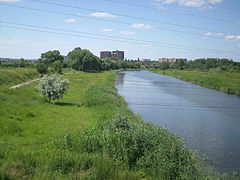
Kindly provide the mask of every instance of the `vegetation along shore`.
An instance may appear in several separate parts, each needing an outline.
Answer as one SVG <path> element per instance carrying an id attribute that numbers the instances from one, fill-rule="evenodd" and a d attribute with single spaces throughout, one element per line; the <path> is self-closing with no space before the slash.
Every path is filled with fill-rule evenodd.
<path id="1" fill-rule="evenodd" d="M 240 62 L 233 62 L 232 60 L 224 59 L 209 58 L 207 59 L 198 59 L 194 61 L 185 62 L 181 61 L 177 63 L 165 62 L 156 63 L 148 64 L 149 69 L 153 72 L 167 75 L 186 81 L 202 86 L 222 91 L 229 94 L 234 94 L 240 96 Z"/>
<path id="2" fill-rule="evenodd" d="M 222 91 L 229 94 L 234 94 L 238 96 L 240 96 L 240 73 L 220 72 L 222 73 L 204 72 L 177 70 L 157 70 L 152 69 L 151 71 L 155 73 L 158 73 L 174 77 L 195 84 L 205 87 L 214 89 Z"/>
<path id="3" fill-rule="evenodd" d="M 0 179 L 129 179 L 215 179 L 220 178 L 225 179 L 230 178 L 226 175 L 221 175 L 206 165 L 204 160 L 197 153 L 187 148 L 184 140 L 176 135 L 171 133 L 167 130 L 143 121 L 140 117 L 131 111 L 124 100 L 117 92 L 115 85 L 116 69 L 140 69 L 140 61 L 120 62 L 112 58 L 101 60 L 88 51 L 77 48 L 69 53 L 69 60 L 67 64 L 61 61 L 62 57 L 58 51 L 50 51 L 42 54 L 41 58 L 35 64 L 23 63 L 22 67 L 18 63 L 3 65 L 0 70 Z M 59 74 L 60 78 L 67 79 L 67 89 L 62 92 L 66 95 L 56 94 L 63 99 L 52 97 L 47 101 L 40 97 L 39 86 L 36 81 L 14 89 L 10 89 L 13 85 L 33 79 L 38 78 L 39 72 L 45 81 L 40 81 L 42 92 L 45 92 L 45 82 L 51 84 L 51 74 Z M 169 71 L 164 72 L 179 72 L 180 70 Z M 61 84 L 59 78 L 54 78 Z M 58 89 L 62 87 L 55 84 Z"/>
<path id="4" fill-rule="evenodd" d="M 213 172 L 206 167 L 198 154 L 190 151 L 185 145 L 184 141 L 177 136 L 168 132 L 168 130 L 160 128 L 144 122 L 131 111 L 127 108 L 126 103 L 118 94 L 114 86 L 116 74 L 112 71 L 108 71 L 101 73 L 90 73 L 76 72 L 65 77 L 70 80 L 70 92 L 54 104 L 45 102 L 40 98 L 39 93 L 36 87 L 37 83 L 33 83 L 14 90 L 9 88 L 10 84 L 9 81 L 3 82 L 0 90 L 1 96 L 0 102 L 1 126 L 1 145 L 0 154 L 1 158 L 0 165 L 1 179 L 118 179 L 205 179 L 210 178 L 215 179 L 217 175 L 213 173 L 210 175 L 205 172 Z M 27 72 L 32 73 L 30 68 Z M 16 71 L 12 69 L 13 75 Z M 1 69 L 1 76 L 3 72 Z"/>

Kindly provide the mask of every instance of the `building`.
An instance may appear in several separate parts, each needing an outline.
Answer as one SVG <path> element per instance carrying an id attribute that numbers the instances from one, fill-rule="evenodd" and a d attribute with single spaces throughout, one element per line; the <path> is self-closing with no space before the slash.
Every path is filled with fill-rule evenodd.
<path id="1" fill-rule="evenodd" d="M 170 57 L 169 62 L 173 62 L 176 63 L 176 58 L 171 58 Z"/>
<path id="2" fill-rule="evenodd" d="M 152 60 L 148 59 L 142 59 L 142 62 L 150 62 Z"/>
<path id="3" fill-rule="evenodd" d="M 63 62 L 67 62 L 68 60 L 68 56 L 64 56 Z"/>
<path id="4" fill-rule="evenodd" d="M 187 59 L 181 58 L 177 58 L 176 61 L 176 63 L 180 62 L 182 59 L 183 62 L 187 62 Z"/>
<path id="5" fill-rule="evenodd" d="M 124 60 L 124 51 L 120 51 L 119 50 L 115 51 L 112 51 L 112 57 L 113 57 L 119 60 Z"/>
<path id="6" fill-rule="evenodd" d="M 124 60 L 124 51 L 121 51 L 118 50 L 114 51 L 110 52 L 112 51 L 101 51 L 100 54 L 100 58 L 102 59 L 111 57 L 115 58 L 119 60 Z"/>
<path id="7" fill-rule="evenodd" d="M 169 62 L 169 59 L 165 58 L 159 58 L 159 60 L 157 61 L 162 62 Z"/>
<path id="8" fill-rule="evenodd" d="M 100 58 L 102 59 L 110 57 L 112 57 L 112 55 L 111 51 L 101 51 L 100 54 Z"/>
<path id="9" fill-rule="evenodd" d="M 157 61 L 162 62 L 170 62 L 177 63 L 181 61 L 182 59 L 183 62 L 187 62 L 187 59 L 183 58 L 159 58 L 159 60 Z"/>

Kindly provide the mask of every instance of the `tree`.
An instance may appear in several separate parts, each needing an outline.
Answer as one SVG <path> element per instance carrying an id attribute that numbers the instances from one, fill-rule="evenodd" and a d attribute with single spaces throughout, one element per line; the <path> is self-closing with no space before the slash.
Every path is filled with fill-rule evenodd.
<path id="1" fill-rule="evenodd" d="M 77 48 L 76 48 L 72 51 L 68 53 L 68 62 L 69 66 L 71 66 L 74 70 L 78 70 L 87 72 L 92 71 L 99 71 L 103 69 L 104 65 L 102 61 L 97 57 L 93 55 L 90 51 L 85 49 L 83 50 L 79 47 Z"/>
<path id="2" fill-rule="evenodd" d="M 53 101 L 54 103 L 56 99 L 59 99 L 63 97 L 63 94 L 65 94 L 68 92 L 69 88 L 68 89 L 69 81 L 66 79 L 62 80 L 56 74 L 51 76 L 46 75 L 41 79 L 39 84 L 38 87 L 40 91 L 40 96 L 41 96 L 47 101 L 50 103 Z"/>
<path id="3" fill-rule="evenodd" d="M 180 70 L 183 70 L 184 68 L 184 64 L 185 64 L 183 60 L 182 59 L 177 63 L 179 64 L 177 64 Z"/>
<path id="4" fill-rule="evenodd" d="M 41 54 L 41 58 L 43 59 L 43 63 L 46 64 L 50 64 L 54 63 L 54 62 L 59 60 L 59 61 L 63 62 L 64 58 L 61 54 L 60 56 L 60 52 L 57 50 L 52 50 L 54 51 L 49 51 Z"/>
<path id="5" fill-rule="evenodd" d="M 55 61 L 52 65 L 53 71 L 56 73 L 61 74 L 62 73 L 62 69 L 63 65 L 61 61 L 57 60 L 59 61 Z"/>
<path id="6" fill-rule="evenodd" d="M 170 62 L 160 62 L 159 64 L 159 68 L 162 70 L 166 70 L 170 68 Z"/>
<path id="7" fill-rule="evenodd" d="M 19 61 L 19 67 L 24 67 L 25 65 L 25 61 L 22 57 Z"/>
<path id="8" fill-rule="evenodd" d="M 37 71 L 41 74 L 47 74 L 48 70 L 48 65 L 42 62 L 43 59 L 39 59 L 36 66 Z"/>

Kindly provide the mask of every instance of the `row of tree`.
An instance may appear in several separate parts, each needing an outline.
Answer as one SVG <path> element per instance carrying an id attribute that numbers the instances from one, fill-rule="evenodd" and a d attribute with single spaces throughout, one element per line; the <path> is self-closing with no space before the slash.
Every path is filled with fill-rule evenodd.
<path id="1" fill-rule="evenodd" d="M 206 59 L 197 59 L 193 61 L 189 61 L 187 62 L 181 61 L 177 63 L 165 62 L 160 62 L 162 63 L 156 62 L 151 62 L 145 65 L 149 67 L 149 68 L 153 68 L 163 70 L 172 69 L 187 70 L 191 70 L 207 72 L 240 72 L 240 62 L 235 62 L 231 60 L 226 59 L 208 58 Z"/>
<path id="2" fill-rule="evenodd" d="M 37 64 L 36 66 L 38 71 L 42 74 L 46 74 L 49 70 L 49 69 L 54 72 L 61 73 L 63 67 L 70 67 L 75 70 L 79 71 L 90 72 L 97 72 L 105 70 L 124 69 L 130 68 L 135 69 L 141 68 L 141 65 L 139 61 L 120 61 L 114 58 L 110 58 L 102 59 L 94 55 L 88 50 L 78 47 L 73 50 L 69 52 L 67 56 L 68 60 L 64 63 L 64 56 L 60 55 L 60 53 L 58 50 L 50 51 L 41 54 L 41 58 L 37 60 Z"/>
<path id="3" fill-rule="evenodd" d="M 181 60 L 177 63 L 167 62 L 162 62 L 160 63 L 155 61 L 147 62 L 141 62 L 138 60 L 124 61 L 113 58 L 100 59 L 100 58 L 94 55 L 88 50 L 78 47 L 68 53 L 67 57 L 69 58 L 64 63 L 64 56 L 62 56 L 58 50 L 49 51 L 41 54 L 41 58 L 35 63 L 30 62 L 23 59 L 19 59 L 21 61 L 7 62 L 0 64 L 1 66 L 6 67 L 32 67 L 36 66 L 37 69 L 40 74 L 45 74 L 50 71 L 61 74 L 62 72 L 62 68 L 69 67 L 73 69 L 78 71 L 91 72 L 97 72 L 105 70 L 126 69 L 130 69 L 151 68 L 163 70 L 171 69 L 188 70 L 192 70 L 208 72 L 223 72 L 221 71 L 230 72 L 240 72 L 240 62 L 233 62 L 232 60 L 224 59 L 211 58 L 203 59 L 199 59 L 192 61 L 184 62 L 186 61 Z"/>
<path id="4" fill-rule="evenodd" d="M 34 67 L 34 63 L 32 61 L 24 60 L 22 57 L 21 59 L 17 61 L 16 59 L 16 61 L 6 62 L 1 62 L 1 59 L 0 62 L 0 66 L 3 67 L 11 67 L 15 68 L 20 67 Z"/>

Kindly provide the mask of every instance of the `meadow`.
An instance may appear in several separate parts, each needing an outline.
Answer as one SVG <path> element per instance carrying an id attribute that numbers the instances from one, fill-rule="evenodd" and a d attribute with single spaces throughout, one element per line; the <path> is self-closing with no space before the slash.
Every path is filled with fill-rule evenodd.
<path id="1" fill-rule="evenodd" d="M 152 70 L 154 69 L 150 70 L 155 73 L 158 73 L 171 76 L 185 81 L 205 87 L 214 89 L 222 91 L 229 94 L 234 94 L 238 96 L 240 96 L 240 73 L 228 72 L 221 72 L 217 73 L 211 72 L 200 72 L 196 71 L 178 70 Z"/>
<path id="2" fill-rule="evenodd" d="M 183 139 L 174 134 L 169 133 L 167 129 L 163 129 L 148 123 L 142 121 L 140 117 L 127 108 L 127 104 L 121 96 L 119 96 L 115 87 L 115 81 L 116 75 L 114 71 L 107 71 L 100 73 L 86 73 L 74 71 L 70 74 L 66 72 L 62 77 L 70 80 L 70 92 L 54 104 L 47 103 L 39 96 L 39 92 L 37 88 L 37 82 L 15 89 L 8 89 L 12 85 L 36 77 L 35 70 L 31 69 L 0 69 L 0 77 L 5 76 L 1 81 L 0 92 L 0 179 L 215 179 L 221 176 L 205 165 L 204 161 L 200 158 L 197 152 L 192 152 L 187 148 Z"/>

